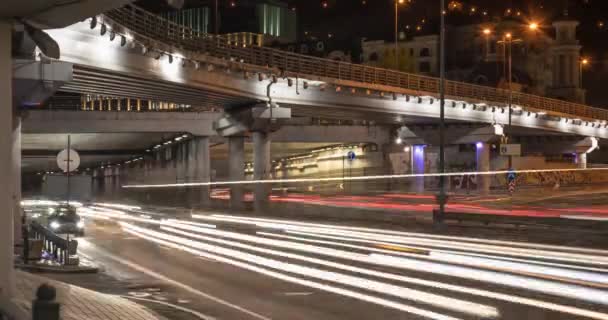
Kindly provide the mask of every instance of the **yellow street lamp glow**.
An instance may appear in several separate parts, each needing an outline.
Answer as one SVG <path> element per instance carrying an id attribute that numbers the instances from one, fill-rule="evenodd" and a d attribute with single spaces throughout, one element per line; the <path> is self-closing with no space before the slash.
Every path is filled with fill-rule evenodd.
<path id="1" fill-rule="evenodd" d="M 398 0 L 398 3 L 401 4 L 405 3 L 405 0 Z"/>
<path id="2" fill-rule="evenodd" d="M 505 38 L 510 39 L 512 38 L 512 34 L 510 33 L 506 33 L 505 36 Z"/>
<path id="3" fill-rule="evenodd" d="M 584 57 L 581 61 L 582 66 L 583 65 L 585 65 L 589 64 L 589 60 L 585 58 Z"/>
<path id="4" fill-rule="evenodd" d="M 529 29 L 533 31 L 537 30 L 539 26 L 537 23 L 533 22 L 529 24 Z"/>
<path id="5" fill-rule="evenodd" d="M 489 28 L 485 28 L 484 30 L 483 28 L 483 34 L 485 35 L 489 35 L 491 34 L 491 30 Z"/>

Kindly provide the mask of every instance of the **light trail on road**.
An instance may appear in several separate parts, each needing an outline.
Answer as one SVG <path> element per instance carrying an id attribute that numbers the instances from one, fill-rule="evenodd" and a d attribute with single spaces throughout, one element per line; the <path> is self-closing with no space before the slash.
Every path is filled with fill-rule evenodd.
<path id="1" fill-rule="evenodd" d="M 497 175 L 505 175 L 515 171 L 516 174 L 533 173 L 545 173 L 591 171 L 608 171 L 608 168 L 588 168 L 586 169 L 536 169 L 514 170 L 480 171 L 460 172 L 438 173 L 408 174 L 386 175 L 360 176 L 323 178 L 305 178 L 283 179 L 250 180 L 230 181 L 198 182 L 181 183 L 159 184 L 143 184 L 123 185 L 122 188 L 174 188 L 185 187 L 208 186 L 252 185 L 259 184 L 275 184 L 298 183 L 325 182 L 362 181 L 396 179 L 439 177 L 457 177 L 465 175 L 472 176 Z"/>
<path id="2" fill-rule="evenodd" d="M 604 290 L 608 281 L 608 260 L 604 250 L 427 234 L 330 224 L 227 215 L 191 215 L 194 220 L 173 218 L 159 213 L 159 219 L 145 219 L 137 216 L 137 212 L 119 211 L 110 208 L 94 207 L 88 217 L 110 218 L 118 222 L 128 234 L 173 249 L 277 279 L 430 319 L 463 319 L 496 318 L 513 319 L 513 307 L 536 309 L 568 316 L 562 319 L 595 319 L 608 320 L 608 291 Z"/>
<path id="3" fill-rule="evenodd" d="M 205 216 L 201 215 L 192 215 L 193 218 L 214 221 L 224 221 L 255 225 L 262 228 L 269 228 L 283 230 L 289 233 L 310 234 L 335 239 L 347 239 L 352 241 L 369 242 L 373 243 L 381 241 L 387 244 L 396 244 L 413 246 L 414 248 L 426 250 L 441 248 L 462 251 L 471 250 L 490 254 L 499 252 L 503 255 L 510 255 L 536 259 L 541 258 L 589 264 L 593 265 L 608 266 L 608 252 L 601 250 L 594 251 L 600 255 L 587 255 L 585 249 L 581 249 L 585 254 L 565 252 L 560 251 L 558 246 L 552 246 L 553 251 L 535 249 L 539 245 L 519 243 L 518 247 L 511 244 L 503 246 L 492 244 L 469 243 L 466 237 L 454 237 L 443 240 L 426 238 L 415 234 L 404 234 L 400 236 L 396 234 L 388 235 L 379 230 L 380 232 L 359 231 L 330 227 L 319 224 L 312 224 L 308 226 L 304 224 L 294 224 L 287 221 L 236 217 L 232 216 L 218 215 Z M 452 242 L 458 241 L 459 245 Z"/>

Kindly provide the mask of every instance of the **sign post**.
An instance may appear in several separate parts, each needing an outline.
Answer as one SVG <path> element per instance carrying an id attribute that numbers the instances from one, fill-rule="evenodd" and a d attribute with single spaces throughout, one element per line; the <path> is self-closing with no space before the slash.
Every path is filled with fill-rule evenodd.
<path id="1" fill-rule="evenodd" d="M 344 179 L 345 171 L 345 161 L 344 161 L 346 158 L 349 162 L 349 176 L 353 175 L 352 174 L 352 161 L 355 160 L 356 156 L 355 152 L 351 150 L 347 152 L 346 156 L 343 156 L 343 186 L 344 190 L 346 190 L 346 184 Z"/>
<path id="2" fill-rule="evenodd" d="M 61 151 L 57 156 L 57 164 L 60 169 L 67 174 L 67 202 L 69 205 L 70 197 L 70 173 L 78 168 L 80 164 L 80 158 L 78 154 L 75 150 L 71 149 L 71 139 L 69 135 L 68 136 L 67 148 Z"/>
<path id="3" fill-rule="evenodd" d="M 508 189 L 511 196 L 512 196 L 515 190 L 515 185 L 516 185 L 515 181 L 516 179 L 516 175 L 515 171 L 511 168 L 509 168 L 509 172 L 507 173 Z"/>

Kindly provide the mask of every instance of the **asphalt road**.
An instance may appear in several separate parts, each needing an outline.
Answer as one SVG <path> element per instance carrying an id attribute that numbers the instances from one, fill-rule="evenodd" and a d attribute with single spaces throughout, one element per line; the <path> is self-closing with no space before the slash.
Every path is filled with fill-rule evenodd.
<path id="1" fill-rule="evenodd" d="M 102 283 L 82 283 L 92 288 L 107 286 L 105 291 L 180 305 L 206 319 L 544 319 L 549 320 L 608 319 L 608 251 L 592 249 L 414 233 L 331 224 L 223 215 L 197 215 L 192 217 L 185 212 L 175 217 L 132 208 L 95 206 L 80 209 L 87 218 L 87 237 L 79 240 L 79 253 L 103 266 Z M 197 318 L 176 312 L 165 314 L 170 319 Z"/>

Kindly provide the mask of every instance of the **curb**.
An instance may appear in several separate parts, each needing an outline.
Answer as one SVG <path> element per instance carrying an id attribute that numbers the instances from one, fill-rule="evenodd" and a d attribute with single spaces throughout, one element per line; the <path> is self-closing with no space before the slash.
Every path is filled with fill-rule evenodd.
<path id="1" fill-rule="evenodd" d="M 45 273 L 52 273 L 75 274 L 79 274 L 98 273 L 100 268 L 94 267 L 60 267 L 46 266 L 30 264 L 16 263 L 14 267 L 25 271 Z"/>

